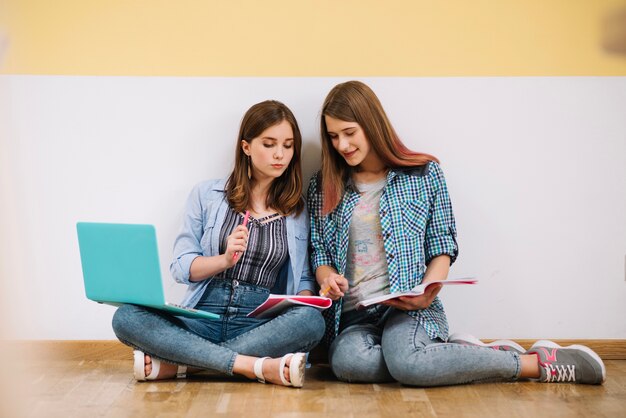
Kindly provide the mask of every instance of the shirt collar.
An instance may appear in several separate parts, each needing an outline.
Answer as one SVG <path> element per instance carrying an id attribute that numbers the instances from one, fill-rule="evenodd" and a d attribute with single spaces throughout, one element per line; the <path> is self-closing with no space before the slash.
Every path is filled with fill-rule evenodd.
<path id="1" fill-rule="evenodd" d="M 226 187 L 227 178 L 222 178 L 214 183 L 212 187 L 213 192 L 214 191 L 218 191 L 225 192 L 226 190 L 225 185 Z"/>
<path id="2" fill-rule="evenodd" d="M 400 176 L 415 176 L 420 177 L 425 176 L 428 172 L 428 164 L 425 164 L 421 166 L 399 167 L 390 169 L 387 174 L 387 184 L 390 184 L 395 177 Z M 346 189 L 356 192 L 358 189 L 355 185 L 352 177 L 348 177 L 346 184 Z"/>

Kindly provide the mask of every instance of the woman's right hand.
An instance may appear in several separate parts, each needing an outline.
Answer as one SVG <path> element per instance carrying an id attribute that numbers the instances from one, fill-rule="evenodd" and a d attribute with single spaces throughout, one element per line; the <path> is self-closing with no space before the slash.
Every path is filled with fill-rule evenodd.
<path id="1" fill-rule="evenodd" d="M 233 231 L 227 238 L 227 245 L 226 250 L 224 254 L 226 261 L 227 268 L 234 266 L 241 257 L 242 253 L 247 249 L 248 235 L 248 228 L 243 225 L 238 225 Z"/>
<path id="2" fill-rule="evenodd" d="M 348 290 L 349 286 L 348 280 L 342 275 L 338 274 L 335 272 L 331 272 L 318 282 L 320 285 L 320 295 L 327 297 L 333 300 L 337 300 L 344 296 L 345 292 Z"/>

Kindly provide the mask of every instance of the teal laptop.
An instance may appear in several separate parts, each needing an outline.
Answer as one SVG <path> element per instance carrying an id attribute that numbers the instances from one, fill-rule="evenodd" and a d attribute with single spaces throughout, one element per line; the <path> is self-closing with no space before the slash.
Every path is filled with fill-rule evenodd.
<path id="1" fill-rule="evenodd" d="M 78 222 L 77 229 L 85 290 L 87 298 L 94 301 L 118 306 L 125 303 L 140 305 L 167 311 L 173 314 L 199 318 L 219 319 L 219 315 L 174 304 L 165 301 L 155 229 L 153 225 L 97 223 Z"/>

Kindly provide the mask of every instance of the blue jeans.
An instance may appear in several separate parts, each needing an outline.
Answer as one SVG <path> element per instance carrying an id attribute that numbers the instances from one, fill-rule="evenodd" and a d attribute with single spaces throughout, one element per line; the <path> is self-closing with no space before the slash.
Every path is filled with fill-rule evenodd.
<path id="1" fill-rule="evenodd" d="M 222 318 L 215 320 L 175 316 L 162 311 L 134 305 L 122 305 L 115 313 L 113 319 L 113 329 L 119 340 L 126 344 L 167 362 L 221 372 L 231 376 L 235 359 L 238 354 L 260 357 L 264 356 L 278 357 L 291 352 L 307 352 L 321 340 L 324 332 L 324 322 L 320 311 L 309 307 L 292 307 L 275 318 L 267 319 L 246 318 L 246 315 L 264 301 L 270 293 L 268 289 L 232 281 L 214 279 L 208 286 L 196 308 L 219 314 Z"/>
<path id="2" fill-rule="evenodd" d="M 440 340 L 431 340 L 422 326 L 412 317 L 402 311 L 380 306 L 363 311 L 346 312 L 341 318 L 346 324 L 331 345 L 329 353 L 329 360 L 332 371 L 341 380 L 349 382 L 385 382 L 396 381 L 408 385 L 426 387 L 460 384 L 474 382 L 496 380 L 513 380 L 518 378 L 521 372 L 521 363 L 518 353 L 499 351 L 489 348 L 475 346 L 445 343 Z"/>

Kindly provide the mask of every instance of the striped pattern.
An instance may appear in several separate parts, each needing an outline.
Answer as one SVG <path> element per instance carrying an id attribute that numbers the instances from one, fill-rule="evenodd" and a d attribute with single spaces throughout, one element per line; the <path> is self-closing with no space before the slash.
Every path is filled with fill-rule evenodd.
<path id="1" fill-rule="evenodd" d="M 389 170 L 387 183 L 380 202 L 380 215 L 384 247 L 389 270 L 390 292 L 408 291 L 422 282 L 428 262 L 435 256 L 449 254 L 453 263 L 458 253 L 455 222 L 443 172 L 437 163 L 431 162 L 422 168 Z M 334 211 L 326 216 L 321 216 L 322 197 L 318 188 L 318 174 L 311 181 L 308 194 L 308 202 L 311 219 L 311 259 L 313 271 L 322 265 L 332 266 L 341 274 L 345 273 L 350 221 L 359 195 L 352 187 L 348 187 L 342 200 Z M 448 324 L 441 301 L 437 297 L 428 309 L 408 312 L 423 325 L 430 337 L 446 339 L 448 335 Z M 341 299 L 325 312 L 329 323 L 327 327 L 327 342 L 337 335 L 342 307 Z"/>
<path id="2" fill-rule="evenodd" d="M 233 267 L 222 272 L 218 277 L 230 280 L 235 279 L 242 282 L 268 288 L 273 288 L 280 270 L 288 256 L 286 225 L 286 217 L 276 214 L 256 220 L 250 215 L 248 226 L 249 232 L 247 250 L 241 254 L 240 259 Z M 226 251 L 227 239 L 234 229 L 243 222 L 243 215 L 235 212 L 229 206 L 220 234 L 220 254 Z"/>

